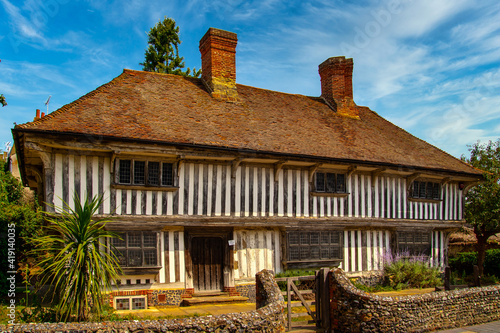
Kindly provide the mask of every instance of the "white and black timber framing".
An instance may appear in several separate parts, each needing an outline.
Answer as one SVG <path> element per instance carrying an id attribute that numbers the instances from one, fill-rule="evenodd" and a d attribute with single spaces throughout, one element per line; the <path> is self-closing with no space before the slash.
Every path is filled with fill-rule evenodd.
<path id="1" fill-rule="evenodd" d="M 284 167 L 278 172 L 275 180 L 275 170 L 271 167 L 264 167 L 253 164 L 240 164 L 232 178 L 230 164 L 184 163 L 180 165 L 178 176 L 178 191 L 166 191 L 162 189 L 132 189 L 116 188 L 112 187 L 111 158 L 102 156 L 52 154 L 54 168 L 53 177 L 53 204 L 57 207 L 61 207 L 63 200 L 72 206 L 72 193 L 77 192 L 81 197 L 103 195 L 104 203 L 100 209 L 100 214 L 162 216 L 185 215 L 193 216 L 282 217 L 348 217 L 371 218 L 457 221 L 462 219 L 462 192 L 458 187 L 458 183 L 447 183 L 442 186 L 441 200 L 429 201 L 412 201 L 407 198 L 408 194 L 407 184 L 404 178 L 387 174 L 376 176 L 373 182 L 370 173 L 355 172 L 347 178 L 347 196 L 329 196 L 311 195 L 308 168 Z"/>
<path id="2" fill-rule="evenodd" d="M 29 137 L 27 145 L 38 158 L 44 187 L 44 201 L 57 207 L 66 202 L 73 209 L 72 194 L 77 193 L 81 197 L 102 195 L 105 200 L 98 213 L 104 215 L 111 214 L 116 217 L 112 225 L 117 230 L 153 230 L 159 232 L 159 264 L 161 268 L 157 276 L 132 276 L 131 280 L 157 279 L 160 283 L 189 284 L 186 259 L 185 228 L 194 226 L 211 227 L 232 227 L 235 245 L 232 249 L 234 280 L 253 280 L 255 273 L 264 268 L 278 272 L 287 267 L 284 232 L 290 228 L 309 231 L 334 229 L 342 230 L 343 244 L 341 267 L 348 272 L 379 270 L 384 253 L 394 248 L 395 232 L 401 228 L 408 230 L 417 229 L 431 233 L 431 263 L 442 267 L 446 262 L 446 250 L 449 231 L 462 223 L 464 193 L 460 188 L 460 181 L 467 181 L 467 177 L 457 180 L 445 172 L 436 173 L 375 166 L 369 168 L 348 163 L 326 164 L 311 160 L 278 159 L 255 155 L 247 158 L 215 152 L 168 149 L 159 152 L 157 148 L 108 144 L 104 150 L 96 151 L 94 146 L 76 144 L 75 148 L 61 149 L 49 142 Z M 136 157 L 152 161 L 170 161 L 174 163 L 175 175 L 174 186 L 167 188 L 117 184 L 116 162 L 122 159 L 130 159 Z M 346 175 L 346 194 L 323 194 L 313 192 L 314 172 L 340 172 Z M 408 196 L 412 179 L 427 180 L 441 183 L 440 200 L 417 200 Z M 119 152 L 110 154 L 109 147 L 113 147 Z"/>

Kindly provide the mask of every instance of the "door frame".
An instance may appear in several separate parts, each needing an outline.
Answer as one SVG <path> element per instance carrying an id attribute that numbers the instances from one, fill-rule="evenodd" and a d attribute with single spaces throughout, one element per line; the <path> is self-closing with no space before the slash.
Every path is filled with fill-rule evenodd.
<path id="1" fill-rule="evenodd" d="M 223 279 L 222 283 L 224 291 L 234 288 L 234 257 L 233 246 L 229 246 L 228 240 L 233 239 L 233 227 L 185 227 L 184 229 L 185 245 L 186 247 L 184 252 L 185 256 L 186 275 L 185 284 L 186 291 L 194 291 L 193 270 L 193 266 L 191 254 L 192 248 L 192 240 L 196 237 L 216 237 L 222 239 L 222 249 L 223 253 L 222 270 L 222 275 Z"/>

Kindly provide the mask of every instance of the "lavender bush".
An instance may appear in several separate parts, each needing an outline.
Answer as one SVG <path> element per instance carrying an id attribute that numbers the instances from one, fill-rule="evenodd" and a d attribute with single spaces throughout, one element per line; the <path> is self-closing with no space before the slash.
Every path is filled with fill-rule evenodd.
<path id="1" fill-rule="evenodd" d="M 439 270 L 433 267 L 430 267 L 428 257 L 421 255 L 411 255 L 408 251 L 396 253 L 386 252 L 383 257 L 383 277 L 384 285 L 397 290 L 405 288 L 423 288 L 432 287 L 443 284 L 442 283 Z"/>

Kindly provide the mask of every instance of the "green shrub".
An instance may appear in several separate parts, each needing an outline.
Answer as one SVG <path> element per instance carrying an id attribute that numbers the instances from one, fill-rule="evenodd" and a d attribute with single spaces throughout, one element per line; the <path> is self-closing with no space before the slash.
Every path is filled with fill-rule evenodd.
<path id="1" fill-rule="evenodd" d="M 307 270 L 302 270 L 296 269 L 298 270 L 287 270 L 283 272 L 278 273 L 274 276 L 277 278 L 293 277 L 300 276 L 309 276 L 314 275 L 317 273 L 315 271 Z M 287 290 L 287 285 L 286 281 L 277 281 L 278 287 L 279 285 L 280 290 L 285 291 Z M 300 281 L 294 281 L 295 285 L 299 287 L 301 283 Z"/>
<path id="2" fill-rule="evenodd" d="M 477 252 L 462 252 L 464 253 L 459 253 L 454 257 L 449 259 L 449 265 L 452 271 L 456 272 L 459 274 L 473 275 L 473 266 L 477 264 Z M 486 251 L 485 257 L 484 268 L 484 273 L 495 276 L 500 279 L 500 249 L 491 249 Z"/>
<path id="3" fill-rule="evenodd" d="M 439 271 L 435 268 L 431 267 L 424 261 L 417 260 L 411 259 L 401 259 L 393 262 L 387 263 L 384 267 L 383 271 L 384 285 L 392 288 L 396 290 L 407 288 L 422 288 L 433 287 L 442 284 Z"/>
<path id="4" fill-rule="evenodd" d="M 451 270 L 457 272 L 461 273 L 465 272 L 468 276 L 473 274 L 473 266 L 477 264 L 477 252 L 463 252 L 458 254 L 454 257 L 449 259 L 449 265 Z"/>
<path id="5" fill-rule="evenodd" d="M 317 274 L 312 270 L 300 270 L 296 269 L 298 270 L 287 270 L 283 272 L 278 273 L 274 276 L 277 278 L 289 277 L 304 276 L 308 276 Z"/>
<path id="6" fill-rule="evenodd" d="M 28 308 L 28 307 L 23 308 L 20 312 L 19 321 L 23 323 L 51 323 L 58 322 L 55 309 L 51 307 L 44 307 L 38 304 L 36 306 Z"/>
<path id="7" fill-rule="evenodd" d="M 500 278 L 500 249 L 491 249 L 486 251 L 484 267 L 484 271 L 485 275 L 488 274 L 496 276 L 498 278 Z"/>

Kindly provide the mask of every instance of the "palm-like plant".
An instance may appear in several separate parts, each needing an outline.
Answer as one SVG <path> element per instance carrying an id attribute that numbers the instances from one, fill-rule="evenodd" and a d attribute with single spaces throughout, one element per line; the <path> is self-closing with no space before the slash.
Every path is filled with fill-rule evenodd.
<path id="1" fill-rule="evenodd" d="M 106 239 L 118 236 L 114 233 L 104 229 L 109 219 L 93 220 L 93 216 L 97 211 L 103 200 L 102 196 L 87 200 L 82 204 L 79 197 L 74 195 L 74 210 L 65 202 L 63 209 L 57 209 L 60 214 L 49 214 L 46 235 L 36 240 L 36 252 L 46 254 L 40 264 L 44 269 L 42 275 L 42 285 L 47 284 L 54 288 L 54 295 L 58 298 L 56 308 L 59 317 L 58 320 L 67 321 L 74 315 L 79 322 L 87 319 L 91 309 L 99 315 L 103 309 L 102 293 L 111 288 L 111 282 L 115 281 L 121 270 L 116 257 L 107 244 Z"/>

